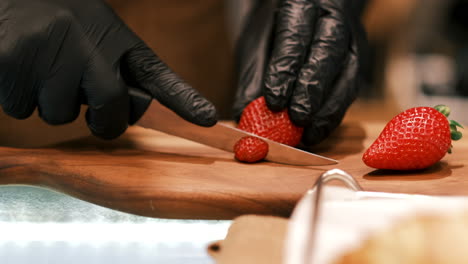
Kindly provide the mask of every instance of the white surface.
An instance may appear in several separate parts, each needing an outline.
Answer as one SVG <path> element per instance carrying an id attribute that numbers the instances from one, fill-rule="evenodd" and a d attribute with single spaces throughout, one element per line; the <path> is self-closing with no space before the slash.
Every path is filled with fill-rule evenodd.
<path id="1" fill-rule="evenodd" d="M 335 258 L 359 246 L 371 233 L 388 228 L 400 220 L 415 215 L 438 215 L 468 209 L 468 197 L 441 197 L 417 195 L 395 194 L 364 192 L 355 192 L 345 188 L 328 186 L 323 188 L 323 196 L 318 222 L 318 230 L 316 235 L 312 257 L 305 254 L 307 250 L 305 247 L 314 205 L 314 192 L 310 191 L 303 197 L 296 207 L 289 223 L 283 262 L 287 264 L 303 264 L 307 263 L 322 264 L 332 263 Z"/>
<path id="2" fill-rule="evenodd" d="M 114 264 L 127 263 L 137 264 L 148 263 L 169 263 L 173 264 L 184 263 L 204 264 L 213 263 L 206 250 L 208 243 L 225 238 L 230 221 L 176 220 L 148 218 L 124 213 L 112 210 L 82 201 L 63 194 L 40 188 L 24 186 L 2 186 L 0 190 L 0 264 L 21 264 L 25 263 L 44 264 L 53 264 L 57 263 L 78 264 L 110 263 Z"/>

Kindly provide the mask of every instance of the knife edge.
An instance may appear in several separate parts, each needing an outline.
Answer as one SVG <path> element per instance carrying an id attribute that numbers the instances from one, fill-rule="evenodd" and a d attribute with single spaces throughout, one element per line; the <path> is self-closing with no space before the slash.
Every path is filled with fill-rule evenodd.
<path id="1" fill-rule="evenodd" d="M 271 140 L 236 128 L 219 122 L 211 127 L 203 127 L 189 122 L 180 117 L 174 112 L 161 104 L 157 101 L 153 100 L 145 113 L 136 124 L 142 127 L 157 130 L 165 133 L 183 138 L 226 151 L 232 152 L 236 142 L 243 137 L 250 136 L 260 138 L 269 144 L 269 150 L 265 159 L 269 161 L 287 165 L 306 166 L 331 165 L 339 163 L 336 160 L 308 152 L 286 145 Z"/>

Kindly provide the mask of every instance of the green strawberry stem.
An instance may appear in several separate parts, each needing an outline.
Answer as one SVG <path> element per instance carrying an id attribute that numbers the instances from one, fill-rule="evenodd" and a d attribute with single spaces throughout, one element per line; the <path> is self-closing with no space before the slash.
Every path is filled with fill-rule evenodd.
<path id="1" fill-rule="evenodd" d="M 450 115 L 451 111 L 449 107 L 444 105 L 436 105 L 434 108 L 445 116 L 448 117 Z"/>
<path id="2" fill-rule="evenodd" d="M 462 138 L 462 133 L 456 129 L 458 128 L 456 127 L 463 128 L 464 128 L 461 124 L 454 120 L 449 120 L 449 123 L 451 135 L 451 139 L 454 141 L 456 141 Z M 451 111 L 449 107 L 444 105 L 436 105 L 434 108 L 448 118 L 448 115 L 449 117 Z M 452 148 L 453 146 L 451 145 L 448 151 L 448 153 L 451 153 L 452 152 Z"/>

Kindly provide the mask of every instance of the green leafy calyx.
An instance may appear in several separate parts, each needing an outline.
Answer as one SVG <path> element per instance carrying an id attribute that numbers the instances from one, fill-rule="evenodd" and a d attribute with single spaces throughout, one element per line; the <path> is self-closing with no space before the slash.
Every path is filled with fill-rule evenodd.
<path id="1" fill-rule="evenodd" d="M 461 124 L 454 120 L 449 120 L 450 131 L 451 135 L 451 139 L 454 141 L 456 141 L 462 138 L 462 133 L 456 128 L 464 128 Z M 451 111 L 449 107 L 444 105 L 436 105 L 434 108 L 448 118 L 449 114 L 450 116 Z M 448 151 L 448 153 L 451 153 L 452 151 L 452 145 L 451 145 Z"/>

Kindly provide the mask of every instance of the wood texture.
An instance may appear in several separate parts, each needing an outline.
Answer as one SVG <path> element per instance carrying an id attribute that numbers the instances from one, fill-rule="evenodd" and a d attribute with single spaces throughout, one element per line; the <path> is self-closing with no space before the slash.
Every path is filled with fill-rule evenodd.
<path id="1" fill-rule="evenodd" d="M 322 172 L 332 168 L 340 168 L 347 171 L 357 178 L 365 190 L 430 194 L 468 195 L 468 178 L 466 166 L 468 162 L 468 140 L 463 140 L 455 143 L 454 154 L 446 156 L 442 162 L 427 170 L 410 173 L 398 173 L 374 170 L 365 166 L 361 161 L 361 156 L 366 146 L 370 145 L 385 124 L 378 122 L 363 123 L 346 122 L 328 140 L 315 148 L 315 152 L 340 160 L 340 164 L 333 166 L 309 167 L 297 167 L 264 162 L 256 164 L 243 164 L 233 160 L 233 154 L 157 132 L 135 127 L 129 129 L 128 133 L 116 141 L 107 142 L 88 137 L 45 148 L 27 149 L 0 147 L 0 184 L 25 184 L 47 187 L 99 205 L 140 215 L 167 218 L 210 219 L 229 219 L 242 214 L 263 214 L 288 216 L 298 200 Z"/>

